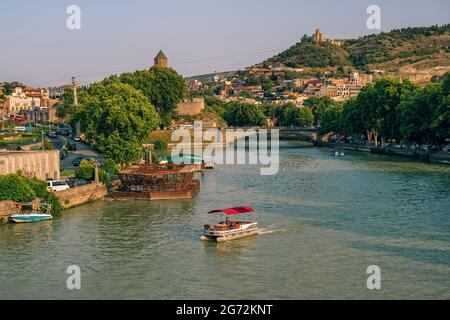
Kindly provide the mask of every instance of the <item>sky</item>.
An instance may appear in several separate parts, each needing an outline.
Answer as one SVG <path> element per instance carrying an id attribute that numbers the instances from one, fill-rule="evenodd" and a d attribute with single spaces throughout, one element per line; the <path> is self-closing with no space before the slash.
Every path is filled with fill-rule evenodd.
<path id="1" fill-rule="evenodd" d="M 161 48 L 168 57 L 170 65 L 184 76 L 188 76 L 239 69 L 259 63 L 298 42 L 303 34 L 312 34 L 317 26 L 329 38 L 354 38 L 375 32 L 367 28 L 367 6 L 375 4 L 381 8 L 381 29 L 376 32 L 411 26 L 425 26 L 450 23 L 450 0 L 338 0 L 219 0 L 68 0 L 0 0 L 0 30 L 2 37 L 0 44 L 0 81 L 18 81 L 38 88 L 66 84 L 73 75 L 82 84 L 100 80 L 108 75 L 148 68 L 153 65 L 153 58 Z M 78 5 L 81 10 L 81 30 L 69 30 L 65 24 L 70 15 L 65 12 L 69 5 Z"/>

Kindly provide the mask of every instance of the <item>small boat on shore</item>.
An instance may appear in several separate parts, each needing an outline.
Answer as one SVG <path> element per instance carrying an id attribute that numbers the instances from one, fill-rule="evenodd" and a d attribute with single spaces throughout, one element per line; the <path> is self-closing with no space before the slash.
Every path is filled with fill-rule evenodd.
<path id="1" fill-rule="evenodd" d="M 12 215 L 8 218 L 11 223 L 29 223 L 48 220 L 52 220 L 53 218 L 51 214 L 52 206 L 51 204 L 41 203 L 19 203 L 18 206 L 18 213 Z"/>
<path id="2" fill-rule="evenodd" d="M 214 169 L 215 167 L 215 163 L 213 159 L 211 158 L 205 157 L 202 162 L 204 170 L 205 169 Z"/>
<path id="3" fill-rule="evenodd" d="M 215 225 L 205 224 L 203 233 L 200 240 L 207 241 L 211 240 L 218 242 L 224 242 L 242 238 L 251 236 L 258 235 L 258 225 L 256 221 L 251 222 L 247 221 L 231 221 L 227 216 L 232 216 L 239 215 L 247 213 L 255 213 L 254 209 L 249 207 L 234 207 L 236 208 L 218 209 L 207 212 L 210 214 L 215 213 L 227 214 L 225 221 L 222 221 Z"/>

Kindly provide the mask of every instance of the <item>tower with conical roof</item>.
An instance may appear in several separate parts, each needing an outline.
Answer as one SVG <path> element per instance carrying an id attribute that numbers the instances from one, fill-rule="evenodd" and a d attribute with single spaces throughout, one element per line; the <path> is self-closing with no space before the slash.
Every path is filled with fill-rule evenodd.
<path id="1" fill-rule="evenodd" d="M 164 54 L 162 50 L 161 49 L 155 58 L 154 61 L 154 65 L 157 66 L 164 67 L 168 67 L 168 59 L 166 55 Z"/>

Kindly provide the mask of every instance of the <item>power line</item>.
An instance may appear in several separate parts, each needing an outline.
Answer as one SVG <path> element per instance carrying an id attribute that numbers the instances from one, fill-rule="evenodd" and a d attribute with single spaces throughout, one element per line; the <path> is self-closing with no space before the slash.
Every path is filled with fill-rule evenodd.
<path id="1" fill-rule="evenodd" d="M 213 61 L 243 56 L 279 52 L 285 49 L 273 49 L 271 50 L 259 51 L 236 54 L 216 57 L 184 61 L 180 62 L 176 62 L 171 64 L 173 66 L 179 66 L 188 64 L 193 63 Z M 113 70 L 93 73 L 82 74 L 72 75 L 65 78 L 62 78 L 46 81 L 47 84 L 55 84 L 62 81 L 69 81 L 72 76 L 76 77 L 77 79 L 81 78 L 97 76 L 105 75 L 109 74 L 109 75 L 127 72 L 131 72 L 137 70 L 143 67 L 137 67 L 132 69 L 130 68 L 117 70 Z M 90 83 L 90 81 L 85 81 L 81 83 L 86 83 L 86 82 Z M 194 70 L 196 69 L 189 69 L 186 71 Z M 221 67 L 221 65 L 217 65 L 219 66 L 214 67 Z M 231 66 L 229 63 L 227 66 Z"/>

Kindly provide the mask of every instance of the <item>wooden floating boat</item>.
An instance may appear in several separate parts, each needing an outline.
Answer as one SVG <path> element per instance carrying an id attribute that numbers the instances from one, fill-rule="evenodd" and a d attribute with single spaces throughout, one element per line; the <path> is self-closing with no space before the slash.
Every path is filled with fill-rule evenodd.
<path id="1" fill-rule="evenodd" d="M 213 226 L 208 224 L 204 225 L 204 230 L 200 240 L 207 241 L 211 240 L 218 242 L 224 242 L 242 238 L 252 236 L 258 235 L 258 225 L 256 221 L 251 222 L 245 221 L 230 221 L 228 216 L 232 216 L 247 213 L 255 213 L 254 209 L 247 207 L 238 207 L 234 208 L 220 209 L 209 211 L 208 214 L 217 213 L 225 213 L 227 216 L 226 220 L 219 223 Z"/>
<path id="2" fill-rule="evenodd" d="M 20 203 L 18 206 L 18 213 L 13 215 L 9 216 L 9 221 L 12 223 L 29 223 L 48 220 L 52 220 L 53 218 L 51 214 L 52 205 L 44 203 L 23 203 L 25 204 Z M 22 211 L 27 209 L 32 211 Z"/>

